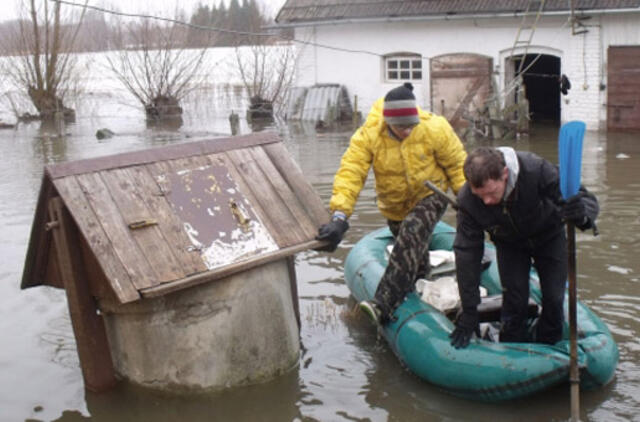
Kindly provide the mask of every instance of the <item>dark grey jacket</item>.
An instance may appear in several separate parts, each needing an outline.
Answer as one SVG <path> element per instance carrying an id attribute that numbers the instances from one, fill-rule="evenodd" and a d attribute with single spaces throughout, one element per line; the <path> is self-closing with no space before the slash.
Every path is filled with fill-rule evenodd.
<path id="1" fill-rule="evenodd" d="M 519 171 L 514 189 L 508 197 L 499 204 L 490 206 L 485 205 L 479 197 L 473 195 L 469 185 L 465 184 L 458 194 L 457 232 L 454 244 L 458 280 L 463 308 L 475 308 L 480 301 L 478 289 L 481 270 L 481 261 L 484 249 L 484 232 L 488 232 L 496 247 L 527 247 L 533 250 L 558 234 L 564 227 L 560 212 L 563 201 L 559 186 L 559 175 L 557 167 L 533 153 L 516 151 L 519 167 Z M 583 230 L 591 226 L 597 215 L 598 207 L 596 198 L 582 187 L 584 195 L 583 201 L 590 202 L 587 208 L 592 215 L 588 215 L 588 221 L 578 227 Z"/>

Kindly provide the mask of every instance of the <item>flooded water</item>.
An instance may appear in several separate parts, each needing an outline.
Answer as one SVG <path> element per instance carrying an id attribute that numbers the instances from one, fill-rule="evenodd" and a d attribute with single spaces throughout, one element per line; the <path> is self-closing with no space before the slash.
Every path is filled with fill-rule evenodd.
<path id="1" fill-rule="evenodd" d="M 353 310 L 354 303 L 342 278 L 343 262 L 350 248 L 362 235 L 385 224 L 375 206 L 371 179 L 366 183 L 344 242 L 334 255 L 309 251 L 296 255 L 302 325 L 301 338 L 302 349 L 299 367 L 271 382 L 218 393 L 184 396 L 162 394 L 122 383 L 112 392 L 98 395 L 85 392 L 63 290 L 42 287 L 21 291 L 19 287 L 30 229 L 44 165 L 54 163 L 184 142 L 229 132 L 226 117 L 233 104 L 211 107 L 205 100 L 188 105 L 183 126 L 169 130 L 146 127 L 141 111 L 104 93 L 79 103 L 77 123 L 66 127 L 60 138 L 54 129 L 35 123 L 12 130 L 0 130 L 0 239 L 0 345 L 0 421 L 246 421 L 514 421 L 567 420 L 569 416 L 569 390 L 567 385 L 524 399 L 499 404 L 478 403 L 455 398 L 418 379 L 403 368 L 369 322 Z M 601 390 L 581 394 L 582 420 L 603 421 L 640 420 L 640 318 L 637 311 L 640 301 L 640 268 L 635 251 L 640 245 L 640 219 L 637 202 L 640 198 L 640 143 L 637 136 L 588 133 L 585 141 L 583 181 L 598 196 L 602 210 L 599 221 L 600 237 L 585 233 L 578 235 L 579 297 L 606 321 L 620 347 L 620 360 L 614 382 Z M 274 127 L 282 134 L 284 142 L 324 201 L 328 204 L 333 176 L 352 132 L 348 130 L 322 134 L 294 124 Z M 532 150 L 556 162 L 557 128 L 536 128 L 529 140 L 510 143 L 518 149 Z M 120 135 L 104 141 L 95 140 L 96 129 L 109 127 Z M 454 216 L 449 210 L 444 219 L 453 224 Z M 242 128 L 244 134 L 252 129 L 244 122 Z"/>

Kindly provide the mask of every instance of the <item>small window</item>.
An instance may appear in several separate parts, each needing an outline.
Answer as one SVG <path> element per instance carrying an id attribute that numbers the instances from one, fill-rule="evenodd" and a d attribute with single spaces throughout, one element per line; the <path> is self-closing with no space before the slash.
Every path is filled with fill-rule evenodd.
<path id="1" fill-rule="evenodd" d="M 385 70 L 386 82 L 407 81 L 422 81 L 422 58 L 416 55 L 407 55 L 405 56 L 391 56 L 385 57 Z"/>

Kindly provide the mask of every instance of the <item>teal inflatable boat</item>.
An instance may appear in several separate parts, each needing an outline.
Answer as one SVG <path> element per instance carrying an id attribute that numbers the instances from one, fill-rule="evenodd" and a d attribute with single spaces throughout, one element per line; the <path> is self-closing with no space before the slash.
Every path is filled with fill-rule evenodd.
<path id="1" fill-rule="evenodd" d="M 568 381 L 570 361 L 569 352 L 568 327 L 565 323 L 563 340 L 553 346 L 533 343 L 501 343 L 475 338 L 466 349 L 455 349 L 450 344 L 449 335 L 454 327 L 450 317 L 424 301 L 414 292 L 397 308 L 394 315 L 397 319 L 382 328 L 383 335 L 402 363 L 421 378 L 457 396 L 488 401 L 506 400 L 528 395 Z M 578 303 L 578 363 L 580 370 L 580 386 L 587 391 L 605 385 L 613 379 L 618 358 L 618 349 L 606 325 L 584 304 Z M 358 301 L 372 299 L 387 263 L 386 249 L 393 241 L 390 230 L 383 228 L 366 235 L 354 246 L 345 263 L 345 279 L 352 294 Z M 439 222 L 431 240 L 430 249 L 452 250 L 455 233 L 453 228 Z M 502 294 L 495 259 L 486 265 L 480 284 L 487 289 L 489 297 Z M 539 304 L 541 296 L 537 274 L 532 270 L 530 281 L 532 302 Z M 494 248 L 488 242 L 485 248 L 490 255 Z M 529 322 L 534 323 L 535 314 Z M 565 296 L 565 314 L 567 301 Z"/>

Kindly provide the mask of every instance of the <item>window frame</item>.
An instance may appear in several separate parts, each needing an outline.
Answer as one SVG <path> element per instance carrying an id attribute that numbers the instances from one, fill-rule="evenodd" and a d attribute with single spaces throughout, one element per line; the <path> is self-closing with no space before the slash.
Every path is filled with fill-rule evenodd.
<path id="1" fill-rule="evenodd" d="M 383 57 L 383 79 L 385 83 L 394 83 L 406 81 L 417 82 L 422 82 L 424 75 L 424 67 L 421 55 L 413 53 L 396 53 L 394 54 L 390 54 Z M 397 76 L 394 78 L 390 77 L 390 72 L 396 72 Z M 396 67 L 391 67 L 392 62 L 396 62 Z M 413 67 L 417 61 L 419 63 L 419 67 Z M 419 77 L 415 77 L 417 72 L 419 72 Z M 409 77 L 403 77 L 404 74 Z"/>

